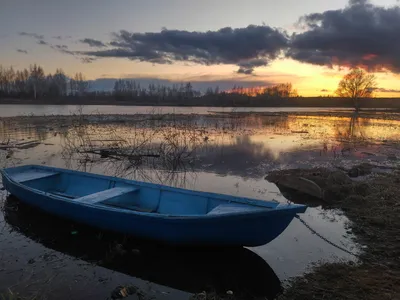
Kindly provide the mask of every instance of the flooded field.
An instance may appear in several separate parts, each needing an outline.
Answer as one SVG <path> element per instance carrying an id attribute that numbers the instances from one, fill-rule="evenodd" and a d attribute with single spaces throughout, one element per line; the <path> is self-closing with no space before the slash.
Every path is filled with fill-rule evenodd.
<path id="1" fill-rule="evenodd" d="M 360 163 L 367 163 L 381 167 L 383 172 L 400 165 L 400 121 L 355 115 L 347 116 L 286 115 L 228 114 L 181 115 L 142 114 L 125 116 L 82 115 L 77 113 L 73 116 L 2 118 L 0 125 L 0 151 L 2 167 L 26 164 L 41 164 L 116 176 L 197 190 L 251 197 L 263 200 L 288 201 L 275 184 L 264 179 L 267 173 L 274 170 L 319 167 L 348 169 Z M 214 290 L 274 299 L 288 280 L 310 270 L 313 264 L 322 261 L 356 261 L 354 254 L 361 252 L 363 247 L 354 243 L 348 220 L 341 211 L 325 209 L 318 205 L 309 208 L 300 220 L 295 219 L 277 239 L 262 247 L 237 249 L 174 249 L 100 231 L 53 217 L 22 204 L 2 190 L 2 210 L 0 221 L 0 292 L 10 290 L 23 295 L 62 299 L 107 299 L 120 286 L 136 286 L 145 299 L 189 299 L 191 294 Z"/>
<path id="2" fill-rule="evenodd" d="M 159 113 L 182 114 L 198 114 L 205 115 L 210 113 L 210 111 L 225 112 L 281 112 L 316 111 L 327 110 L 332 111 L 343 110 L 343 108 L 308 108 L 276 107 L 202 107 L 158 106 L 137 106 L 130 105 L 126 106 L 120 105 L 86 105 L 82 107 L 83 113 L 88 114 L 96 113 L 101 114 L 139 114 L 144 114 L 156 111 Z M 0 104 L 0 117 L 7 117 L 33 115 L 69 115 L 81 107 L 78 105 L 53 105 L 11 104 Z"/>

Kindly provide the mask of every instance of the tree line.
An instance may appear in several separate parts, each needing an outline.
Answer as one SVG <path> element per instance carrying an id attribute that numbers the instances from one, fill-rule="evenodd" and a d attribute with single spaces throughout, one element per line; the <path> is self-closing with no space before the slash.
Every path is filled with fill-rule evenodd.
<path id="1" fill-rule="evenodd" d="M 57 69 L 54 74 L 46 73 L 41 66 L 35 64 L 26 69 L 15 71 L 13 67 L 7 68 L 0 66 L 0 98 L 45 100 L 49 103 L 58 100 L 79 99 L 83 101 L 99 100 L 104 99 L 110 102 L 114 100 L 120 102 L 146 104 L 144 103 L 190 105 L 201 104 L 244 105 L 257 101 L 261 104 L 266 101 L 278 100 L 283 98 L 298 97 L 297 93 L 290 83 L 280 84 L 274 86 L 247 88 L 239 86 L 235 86 L 230 90 L 221 91 L 218 86 L 214 88 L 210 87 L 203 92 L 196 90 L 190 82 L 178 84 L 166 85 L 149 83 L 151 84 L 144 86 L 134 80 L 120 79 L 116 80 L 112 91 L 93 91 L 90 83 L 81 72 L 68 77 L 62 69 Z"/>
<path id="2" fill-rule="evenodd" d="M 82 96 L 89 92 L 89 81 L 87 81 L 82 73 L 76 73 L 73 77 L 69 78 L 62 69 L 57 69 L 54 75 L 50 73 L 46 75 L 42 67 L 35 64 L 26 69 L 15 71 L 13 67 L 7 68 L 0 66 L 0 97 L 21 98 L 29 98 L 36 99 L 52 97 L 54 98 L 66 96 Z"/>

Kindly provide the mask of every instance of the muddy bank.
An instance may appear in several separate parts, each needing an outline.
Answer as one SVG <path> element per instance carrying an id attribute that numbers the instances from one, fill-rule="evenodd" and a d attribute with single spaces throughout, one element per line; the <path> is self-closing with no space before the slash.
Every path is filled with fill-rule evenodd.
<path id="1" fill-rule="evenodd" d="M 375 173 L 370 171 L 359 175 L 371 175 L 353 179 L 348 175 L 354 174 L 352 170 L 345 171 L 335 171 L 322 169 L 276 171 L 268 174 L 266 178 L 281 187 L 286 197 L 295 202 L 299 199 L 304 203 L 342 210 L 351 222 L 350 229 L 355 235 L 356 241 L 362 245 L 363 251 L 357 256 L 360 263 L 331 263 L 319 265 L 310 273 L 291 282 L 291 287 L 287 289 L 281 299 L 400 299 L 400 240 L 398 236 L 400 229 L 400 170 L 392 170 L 388 173 Z M 366 166 L 358 166 L 357 169 L 366 170 Z"/>

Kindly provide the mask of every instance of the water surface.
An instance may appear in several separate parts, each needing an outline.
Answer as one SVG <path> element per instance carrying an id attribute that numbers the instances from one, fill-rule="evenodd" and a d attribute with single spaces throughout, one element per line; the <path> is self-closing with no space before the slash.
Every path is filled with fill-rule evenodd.
<path id="1" fill-rule="evenodd" d="M 42 164 L 122 177 L 203 191 L 221 193 L 282 202 L 288 202 L 276 186 L 264 179 L 267 172 L 281 168 L 350 166 L 362 162 L 398 165 L 400 122 L 364 118 L 279 116 L 258 116 L 249 114 L 243 117 L 222 117 L 207 115 L 166 121 L 138 123 L 132 122 L 83 124 L 79 126 L 67 126 L 55 123 L 24 124 L 0 122 L 0 140 L 10 142 L 39 140 L 40 144 L 28 149 L 0 150 L 3 165 Z M 41 281 L 54 277 L 54 286 L 61 291 L 66 288 L 87 296 L 104 295 L 120 284 L 131 283 L 152 290 L 155 297 L 162 299 L 188 299 L 187 293 L 199 292 L 207 286 L 225 289 L 244 281 L 240 273 L 249 274 L 244 265 L 237 265 L 240 257 L 256 270 L 242 289 L 264 285 L 257 278 L 277 278 L 280 282 L 308 271 L 313 264 L 321 260 L 332 261 L 339 259 L 354 260 L 353 256 L 322 240 L 296 218 L 277 239 L 264 246 L 219 254 L 227 258 L 221 264 L 209 259 L 214 252 L 186 252 L 178 254 L 170 249 L 133 243 L 138 250 L 121 257 L 111 257 L 107 265 L 97 266 L 99 260 L 105 260 L 104 253 L 109 244 L 104 244 L 90 228 L 78 227 L 78 238 L 71 234 L 77 225 L 55 219 L 20 205 L 16 199 L 4 198 L 7 209 L 2 223 L 4 228 L 0 235 L 1 260 L 0 276 L 7 279 L 0 284 L 2 289 L 22 280 L 26 286 L 33 280 Z M 336 244 L 356 253 L 360 249 L 353 242 L 347 218 L 339 211 L 326 210 L 321 207 L 310 207 L 301 218 L 320 234 Z M 146 157 L 142 159 L 116 159 L 91 153 L 81 153 L 76 149 L 93 150 L 116 146 L 132 151 L 134 155 L 162 153 L 162 157 Z M 213 262 L 202 269 L 202 261 Z M 218 277 L 232 279 L 219 283 Z M 174 269 L 179 270 L 176 276 L 171 275 Z M 192 277 L 194 272 L 198 272 L 199 277 Z"/>
<path id="2" fill-rule="evenodd" d="M 256 107 L 252 108 L 244 107 L 195 107 L 151 106 L 125 106 L 103 105 L 42 105 L 22 104 L 18 105 L 12 104 L 0 104 L 0 117 L 8 117 L 26 115 L 67 115 L 80 111 L 86 114 L 96 113 L 99 114 L 123 114 L 150 113 L 154 112 L 163 113 L 188 114 L 207 114 L 211 111 L 218 112 L 296 112 L 300 111 L 343 110 L 343 108 L 302 108 L 280 107 Z"/>

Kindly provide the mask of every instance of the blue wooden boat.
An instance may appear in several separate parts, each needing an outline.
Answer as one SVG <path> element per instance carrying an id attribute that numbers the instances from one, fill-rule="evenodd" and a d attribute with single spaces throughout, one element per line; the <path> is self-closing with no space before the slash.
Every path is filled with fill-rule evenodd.
<path id="1" fill-rule="evenodd" d="M 44 166 L 26 165 L 1 170 L 4 188 L 21 201 L 61 217 L 93 226 L 139 237 L 177 245 L 230 246 L 258 246 L 270 242 L 282 233 L 297 214 L 306 211 L 306 205 L 279 204 L 273 201 L 263 201 L 226 195 L 194 191 L 100 175 Z"/>

